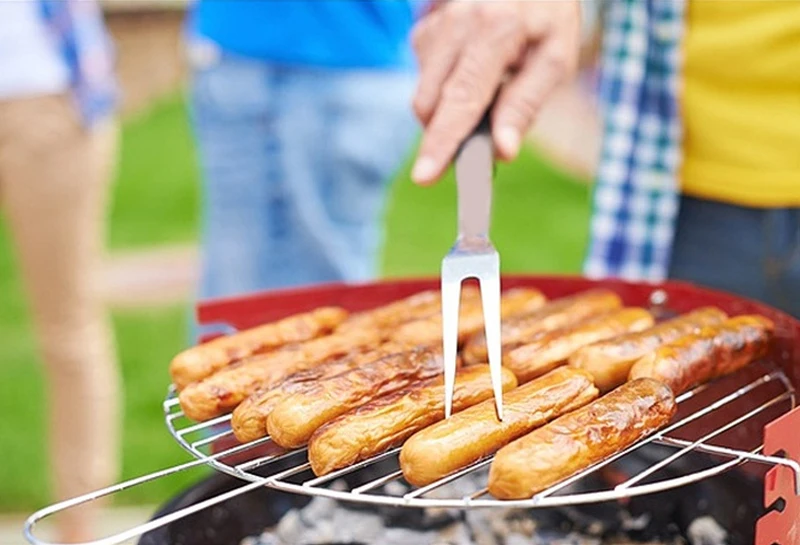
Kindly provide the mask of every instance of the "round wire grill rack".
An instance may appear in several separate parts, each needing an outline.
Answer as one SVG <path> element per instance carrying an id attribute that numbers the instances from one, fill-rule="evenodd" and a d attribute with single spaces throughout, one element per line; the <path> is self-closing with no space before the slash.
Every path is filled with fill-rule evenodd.
<path id="1" fill-rule="evenodd" d="M 405 483 L 397 461 L 399 447 L 353 465 L 320 477 L 314 476 L 307 461 L 305 448 L 283 452 L 266 437 L 247 444 L 237 444 L 213 453 L 209 452 L 212 444 L 231 440 L 230 414 L 202 423 L 191 423 L 183 415 L 172 389 L 163 404 L 167 428 L 180 445 L 199 460 L 204 460 L 215 469 L 247 481 L 294 493 L 369 504 L 414 507 L 462 508 L 471 507 L 554 507 L 612 500 L 658 492 L 692 483 L 723 472 L 747 461 L 787 465 L 793 468 L 800 483 L 800 465 L 789 459 L 762 455 L 760 443 L 749 450 L 731 448 L 715 443 L 715 439 L 757 421 L 760 428 L 777 413 L 786 412 L 795 407 L 795 390 L 782 371 L 769 371 L 732 388 L 700 386 L 677 397 L 680 408 L 684 408 L 692 401 L 701 401 L 683 412 L 666 427 L 613 456 L 594 465 L 525 500 L 497 500 L 490 497 L 484 486 L 463 495 L 460 487 L 449 490 L 447 485 L 488 468 L 493 458 L 487 458 L 424 487 L 414 488 Z M 672 447 L 674 452 L 610 489 L 570 492 L 570 486 L 617 460 L 651 443 Z M 704 452 L 717 460 L 706 467 L 657 480 L 652 479 L 661 471 L 691 452 Z M 692 424 L 702 426 L 704 420 L 719 411 L 734 415 L 723 424 L 704 431 L 695 438 L 682 438 L 678 432 Z M 343 477 L 357 485 L 341 489 Z M 385 485 L 400 481 L 406 486 L 392 488 Z M 715 394 L 709 399 L 701 399 L 711 391 Z M 234 458 L 236 462 L 225 462 L 226 458 Z"/>
<path id="2" fill-rule="evenodd" d="M 794 476 L 795 493 L 800 495 L 800 464 L 791 458 L 764 455 L 761 440 L 765 426 L 796 406 L 796 360 L 799 356 L 795 333 L 769 357 L 734 374 L 679 395 L 679 411 L 669 425 L 622 451 L 525 500 L 503 501 L 491 498 L 486 488 L 486 471 L 492 459 L 487 458 L 427 486 L 415 488 L 406 484 L 398 467 L 399 447 L 319 478 L 312 473 L 304 448 L 287 452 L 278 448 L 268 437 L 246 444 L 237 444 L 230 427 L 230 414 L 202 423 L 191 422 L 182 413 L 174 390 L 171 386 L 162 405 L 167 428 L 176 441 L 192 456 L 192 460 L 42 508 L 27 519 L 23 533 L 30 544 L 47 545 L 32 532 L 40 520 L 77 506 L 149 482 L 196 467 L 207 466 L 243 480 L 242 486 L 105 538 L 92 541 L 87 545 L 116 545 L 263 486 L 293 493 L 372 505 L 429 508 L 513 507 L 534 508 L 565 506 L 620 499 L 663 491 L 696 482 L 749 462 L 781 468 Z M 417 282 L 351 288 L 333 286 L 319 290 L 227 301 L 199 308 L 209 318 L 221 318 L 241 328 L 279 317 L 304 305 L 314 307 L 325 301 L 333 305 L 347 300 L 349 306 L 370 306 L 376 297 L 390 300 L 433 285 Z M 773 310 L 728 296 L 674 283 L 654 292 L 649 287 L 617 282 L 616 287 L 630 303 L 664 307 L 669 292 L 678 312 L 704 304 L 719 304 L 731 313 L 760 312 L 775 315 Z M 608 466 L 635 454 L 650 445 L 661 445 L 658 460 L 648 456 L 645 468 L 609 485 L 605 479 L 591 479 Z M 557 278 L 511 278 L 509 284 L 543 286 L 553 298 L 593 286 L 592 282 Z M 703 465 L 680 463 L 689 457 L 703 456 Z M 657 301 L 655 295 L 664 293 L 664 301 Z"/>
<path id="3" fill-rule="evenodd" d="M 792 459 L 759 454 L 764 446 L 760 444 L 748 450 L 733 448 L 711 442 L 733 432 L 758 438 L 763 424 L 796 407 L 795 389 L 782 371 L 771 369 L 761 370 L 762 364 L 755 364 L 746 381 L 736 381 L 728 385 L 714 383 L 698 387 L 679 396 L 679 413 L 672 423 L 621 452 L 600 462 L 525 500 L 494 500 L 484 486 L 477 486 L 465 495 L 462 487 L 449 487 L 468 476 L 480 476 L 492 461 L 490 457 L 422 488 L 390 487 L 390 483 L 402 482 L 402 473 L 396 468 L 399 447 L 323 477 L 314 477 L 306 457 L 306 449 L 279 452 L 267 437 L 245 444 L 234 444 L 228 415 L 200 423 L 192 423 L 183 415 L 172 387 L 163 403 L 166 425 L 178 443 L 195 458 L 191 461 L 148 474 L 43 508 L 29 517 L 24 526 L 24 537 L 34 545 L 50 545 L 33 534 L 34 528 L 41 520 L 69 509 L 163 477 L 205 465 L 246 481 L 245 485 L 108 537 L 88 542 L 83 545 L 118 545 L 175 521 L 264 486 L 293 493 L 375 505 L 426 508 L 451 508 L 508 507 L 536 508 L 566 506 L 619 499 L 663 491 L 692 483 L 724 472 L 748 461 L 787 468 L 795 475 L 796 493 L 800 496 L 800 464 Z M 675 451 L 611 488 L 579 492 L 569 491 L 572 485 L 648 444 L 666 445 Z M 650 479 L 692 452 L 705 453 L 718 460 L 701 469 L 687 471 L 659 480 Z M 718 413 L 735 414 L 721 425 L 702 426 L 705 419 L 711 420 Z M 687 439 L 678 436 L 680 431 L 699 424 L 700 436 Z M 357 482 L 359 473 L 365 474 L 363 480 L 354 486 L 342 487 L 343 477 L 348 483 Z M 212 446 L 227 442 L 230 446 L 211 453 Z"/>

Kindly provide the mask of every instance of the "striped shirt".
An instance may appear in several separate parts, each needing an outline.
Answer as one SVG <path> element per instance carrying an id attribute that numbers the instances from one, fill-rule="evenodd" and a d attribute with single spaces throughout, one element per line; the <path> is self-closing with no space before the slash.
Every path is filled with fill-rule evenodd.
<path id="1" fill-rule="evenodd" d="M 101 8 L 95 0 L 37 0 L 40 4 L 43 19 L 55 38 L 61 55 L 69 70 L 70 87 L 77 106 L 86 125 L 90 125 L 95 121 L 107 116 L 112 113 L 116 105 L 118 94 L 117 82 L 114 74 L 115 64 L 115 52 L 112 42 L 105 26 Z"/>

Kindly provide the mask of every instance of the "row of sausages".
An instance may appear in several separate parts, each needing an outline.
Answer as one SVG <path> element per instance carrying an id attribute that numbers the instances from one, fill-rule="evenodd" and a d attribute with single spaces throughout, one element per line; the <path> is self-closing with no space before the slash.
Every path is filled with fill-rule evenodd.
<path id="1" fill-rule="evenodd" d="M 275 444 L 288 449 L 307 445 L 310 465 L 315 474 L 324 475 L 401 445 L 400 464 L 406 481 L 421 487 L 495 453 L 489 476 L 489 493 L 500 499 L 525 498 L 622 449 L 665 425 L 676 412 L 675 396 L 693 386 L 735 371 L 765 354 L 774 326 L 762 316 L 729 317 L 718 308 L 702 308 L 656 325 L 651 314 L 642 308 L 625 308 L 616 293 L 596 289 L 550 302 L 537 290 L 515 289 L 502 294 L 503 376 L 505 419 L 498 423 L 494 410 L 478 292 L 467 288 L 462 295 L 460 368 L 457 374 L 453 417 L 444 421 L 439 297 L 435 292 L 425 292 L 372 311 L 351 315 L 337 308 L 320 309 L 194 347 L 176 357 L 170 369 L 185 415 L 200 421 L 231 411 L 233 432 L 242 443 L 269 435 Z"/>
<path id="2" fill-rule="evenodd" d="M 251 395 L 274 387 L 297 373 L 322 368 L 314 380 L 324 379 L 339 373 L 349 365 L 356 366 L 413 348 L 441 345 L 441 322 L 440 297 L 437 292 L 427 291 L 374 310 L 349 316 L 342 308 L 325 308 L 287 318 L 279 322 L 218 339 L 187 350 L 176 356 L 170 366 L 172 379 L 178 390 L 181 406 L 188 417 L 201 422 L 231 411 Z M 547 300 L 537 289 L 513 289 L 502 296 L 501 316 L 507 318 L 526 314 L 542 307 Z M 462 291 L 459 333 L 463 341 L 484 327 L 479 292 L 472 286 Z M 269 341 L 259 346 L 259 336 Z M 239 342 L 243 334 L 245 342 Z"/>

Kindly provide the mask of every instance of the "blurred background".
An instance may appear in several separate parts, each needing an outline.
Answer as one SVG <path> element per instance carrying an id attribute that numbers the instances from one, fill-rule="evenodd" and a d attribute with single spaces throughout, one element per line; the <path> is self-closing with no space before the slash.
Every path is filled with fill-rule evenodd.
<path id="1" fill-rule="evenodd" d="M 124 391 L 121 462 L 122 480 L 187 459 L 164 429 L 160 406 L 168 384 L 167 366 L 172 356 L 187 344 L 199 270 L 200 209 L 202 194 L 199 162 L 187 106 L 187 65 L 184 34 L 186 3 L 181 0 L 116 0 L 101 3 L 108 29 L 117 48 L 117 74 L 122 92 L 120 107 L 121 135 L 116 174 L 112 185 L 106 251 L 99 282 L 104 301 L 110 306 Z M 589 70 L 579 80 L 562 89 L 542 115 L 517 162 L 498 166 L 492 238 L 502 257 L 502 268 L 509 273 L 579 273 L 587 237 L 590 185 L 598 144 L 597 118 L 591 96 L 593 77 Z M 18 536 L 21 517 L 54 499 L 47 469 L 45 377 L 31 322 L 32 311 L 22 286 L 22 276 L 4 211 L 0 206 L 0 414 L 0 511 L 6 514 L 0 518 Z M 393 175 L 389 201 L 384 217 L 386 232 L 380 251 L 380 277 L 402 277 L 437 274 L 441 259 L 455 236 L 455 189 L 451 175 L 435 188 L 416 188 L 409 180 L 411 153 L 400 147 L 406 159 Z M 121 495 L 112 503 L 120 514 L 135 505 L 133 518 L 141 517 L 198 476 L 193 474 L 160 481 L 152 486 Z"/>

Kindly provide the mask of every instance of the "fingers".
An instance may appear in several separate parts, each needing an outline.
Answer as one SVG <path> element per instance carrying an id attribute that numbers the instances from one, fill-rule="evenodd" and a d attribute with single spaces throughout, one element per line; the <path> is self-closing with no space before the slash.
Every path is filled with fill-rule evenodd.
<path id="1" fill-rule="evenodd" d="M 477 48 L 471 48 L 459 61 L 443 90 L 439 106 L 424 133 L 419 150 L 419 156 L 411 175 L 415 182 L 425 185 L 439 178 L 448 165 L 460 143 L 477 123 L 490 101 L 502 75 L 497 68 L 497 63 L 491 68 L 492 63 L 485 50 L 481 51 Z"/>
<path id="2" fill-rule="evenodd" d="M 413 100 L 413 107 L 416 115 L 422 125 L 427 126 L 439 101 L 441 89 L 456 63 L 459 53 L 468 34 L 468 24 L 460 24 L 456 17 L 446 17 L 439 13 L 434 13 L 415 27 L 412 39 L 419 65 L 419 75 L 417 88 Z"/>
<path id="3" fill-rule="evenodd" d="M 524 44 L 513 31 L 506 28 L 487 27 L 484 31 L 462 50 L 443 86 L 437 102 L 433 107 L 433 116 L 427 125 L 420 145 L 418 158 L 412 171 L 412 179 L 417 183 L 424 185 L 432 183 L 440 177 L 452 159 L 459 145 L 479 121 L 502 81 L 508 66 L 514 64 L 520 56 Z"/>
<path id="4" fill-rule="evenodd" d="M 573 70 L 577 57 L 577 43 L 571 44 L 565 39 L 558 37 L 552 37 L 541 43 L 539 47 L 529 50 L 522 67 L 515 77 L 504 86 L 499 95 L 492 115 L 493 138 L 498 155 L 502 160 L 513 160 L 518 154 L 524 133 L 532 124 L 545 101 L 556 87 L 565 80 Z"/>
<path id="5" fill-rule="evenodd" d="M 492 98 L 501 90 L 493 114 L 493 138 L 501 159 L 511 159 L 517 155 L 524 131 L 530 126 L 544 101 L 575 67 L 579 43 L 579 4 L 563 0 L 558 2 L 449 2 L 430 15 L 415 29 L 414 42 L 420 65 L 420 78 L 414 104 L 416 113 L 425 128 L 416 161 L 411 174 L 413 181 L 423 185 L 435 182 L 447 168 L 460 144 L 479 121 Z M 518 68 L 519 72 L 503 84 L 510 71 Z"/>

